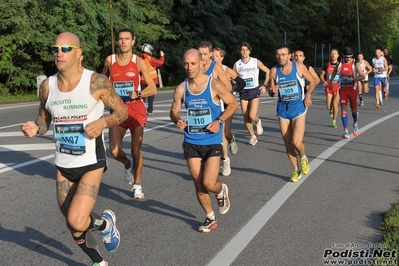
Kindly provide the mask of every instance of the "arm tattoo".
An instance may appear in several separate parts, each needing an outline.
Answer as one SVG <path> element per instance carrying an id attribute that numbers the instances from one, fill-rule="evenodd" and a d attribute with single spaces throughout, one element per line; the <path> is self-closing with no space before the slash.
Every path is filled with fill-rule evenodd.
<path id="1" fill-rule="evenodd" d="M 80 181 L 77 188 L 76 194 L 89 196 L 95 200 L 96 200 L 98 192 L 98 188 L 97 186 L 93 184 L 89 184 L 82 181 Z"/>
<path id="2" fill-rule="evenodd" d="M 45 107 L 47 100 L 48 91 L 47 90 L 47 80 L 44 80 L 40 86 L 39 91 L 40 101 L 38 118 L 37 116 L 35 123 L 37 124 L 38 128 L 38 134 L 42 135 L 46 133 L 48 130 L 51 123 L 51 115 Z"/>
<path id="3" fill-rule="evenodd" d="M 38 128 L 38 134 L 42 135 L 46 133 L 48 131 L 49 127 L 44 117 L 50 117 L 50 122 L 51 120 L 51 114 L 48 112 L 43 103 L 40 103 L 39 110 L 39 114 L 35 122 L 37 124 Z"/>
<path id="4" fill-rule="evenodd" d="M 116 93 L 109 80 L 106 76 L 95 73 L 92 76 L 90 87 L 90 93 L 93 94 L 100 90 L 104 90 L 105 92 L 101 94 L 101 99 L 107 107 L 114 111 L 109 115 L 104 117 L 108 128 L 114 126 L 118 125 L 122 122 L 127 119 L 127 112 L 125 107 L 120 97 Z"/>

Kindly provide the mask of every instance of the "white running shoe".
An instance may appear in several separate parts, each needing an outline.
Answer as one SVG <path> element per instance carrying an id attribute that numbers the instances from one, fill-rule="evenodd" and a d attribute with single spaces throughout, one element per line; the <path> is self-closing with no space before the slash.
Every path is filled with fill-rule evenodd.
<path id="1" fill-rule="evenodd" d="M 221 160 L 223 161 L 222 166 L 222 175 L 225 176 L 229 176 L 231 172 L 230 164 L 230 160 L 229 158 L 227 159 Z"/>
<path id="2" fill-rule="evenodd" d="M 130 184 L 129 185 L 133 184 L 133 177 L 132 173 L 133 165 L 133 159 L 130 157 L 128 157 L 129 163 L 130 161 L 131 167 L 128 169 L 126 169 L 124 165 L 124 175 L 126 183 Z"/>
<path id="3" fill-rule="evenodd" d="M 256 145 L 256 144 L 258 141 L 257 137 L 254 135 L 252 135 L 249 142 L 250 145 Z"/>
<path id="4" fill-rule="evenodd" d="M 230 202 L 228 194 L 228 189 L 227 185 L 223 183 L 222 186 L 223 196 L 220 198 L 217 197 L 217 195 L 215 195 L 217 200 L 218 204 L 219 213 L 221 214 L 225 214 L 229 211 L 230 207 Z"/>
<path id="5" fill-rule="evenodd" d="M 229 144 L 231 153 L 233 154 L 237 154 L 238 150 L 238 146 L 235 140 L 235 136 L 233 134 L 233 139 Z"/>
<path id="6" fill-rule="evenodd" d="M 133 191 L 133 198 L 136 199 L 144 199 L 145 197 L 145 196 L 142 190 L 142 186 L 139 184 L 134 184 L 132 189 L 130 190 Z"/>
<path id="7" fill-rule="evenodd" d="M 108 266 L 108 263 L 107 262 L 103 260 L 102 262 L 98 263 L 93 263 L 93 266 Z"/>
<path id="8" fill-rule="evenodd" d="M 262 135 L 263 133 L 263 128 L 261 122 L 261 120 L 260 117 L 258 123 L 256 123 L 256 134 L 258 135 Z"/>
<path id="9" fill-rule="evenodd" d="M 217 224 L 216 220 L 211 220 L 210 218 L 206 218 L 206 219 L 203 224 L 199 227 L 199 232 L 203 232 L 206 233 L 211 232 L 211 231 L 216 229 L 217 228 Z"/>
<path id="10" fill-rule="evenodd" d="M 108 263 L 107 262 L 103 260 L 102 262 L 98 263 L 94 263 L 93 266 L 108 266 Z"/>

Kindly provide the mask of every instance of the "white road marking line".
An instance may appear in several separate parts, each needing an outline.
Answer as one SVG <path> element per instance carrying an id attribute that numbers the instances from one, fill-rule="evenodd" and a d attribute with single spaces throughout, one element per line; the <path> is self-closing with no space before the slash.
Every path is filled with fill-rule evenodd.
<path id="1" fill-rule="evenodd" d="M 39 106 L 39 103 L 37 102 L 35 103 L 30 104 L 24 103 L 21 105 L 16 105 L 10 106 L 0 107 L 0 110 L 9 109 L 19 108 L 33 106 Z"/>
<path id="2" fill-rule="evenodd" d="M 8 167 L 1 169 L 0 168 L 0 173 L 3 173 L 8 171 L 17 169 L 25 166 L 47 160 L 54 157 L 53 153 L 52 155 L 50 155 L 39 158 L 29 161 L 19 164 Z"/>
<path id="3" fill-rule="evenodd" d="M 15 124 L 6 126 L 0 127 L 0 129 L 3 129 L 13 127 L 20 126 L 23 124 L 21 123 L 19 124 Z M 22 134 L 20 130 L 19 132 Z"/>
<path id="4" fill-rule="evenodd" d="M 22 132 L 20 131 L 15 131 L 17 132 L 13 131 L 15 132 L 0 132 L 0 137 L 22 137 L 24 136 Z M 44 136 L 51 135 L 53 135 L 53 131 L 51 130 L 47 132 Z"/>
<path id="5" fill-rule="evenodd" d="M 11 145 L 1 145 L 0 148 L 0 152 L 20 151 L 37 150 L 54 150 L 55 147 L 53 142 L 49 143 L 43 144 L 33 144 Z M 40 162 L 41 161 L 47 160 L 54 157 L 54 153 L 50 155 L 46 156 L 32 160 L 19 164 L 10 165 L 6 165 L 0 164 L 0 173 L 3 173 L 8 171 L 17 169 L 21 167 Z M 174 123 L 168 123 L 166 124 L 150 128 L 145 128 L 145 132 L 157 129 L 174 125 Z M 125 133 L 125 138 L 131 136 L 131 135 L 129 131 Z M 110 141 L 106 138 L 103 140 L 107 143 Z"/>
<path id="6" fill-rule="evenodd" d="M 53 143 L 36 143 L 34 144 L 23 144 L 5 145 L 1 145 L 0 148 L 0 152 L 20 151 L 24 151 L 45 150 L 54 150 L 55 148 L 55 144 Z"/>

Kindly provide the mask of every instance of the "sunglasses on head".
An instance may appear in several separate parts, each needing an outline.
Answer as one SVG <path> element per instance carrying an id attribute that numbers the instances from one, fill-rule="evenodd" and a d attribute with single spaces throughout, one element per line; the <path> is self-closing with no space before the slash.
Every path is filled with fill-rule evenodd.
<path id="1" fill-rule="evenodd" d="M 53 53 L 57 53 L 61 50 L 64 53 L 68 53 L 72 51 L 74 49 L 78 49 L 79 47 L 74 46 L 70 45 L 66 45 L 60 46 L 55 45 L 51 46 L 51 52 Z"/>

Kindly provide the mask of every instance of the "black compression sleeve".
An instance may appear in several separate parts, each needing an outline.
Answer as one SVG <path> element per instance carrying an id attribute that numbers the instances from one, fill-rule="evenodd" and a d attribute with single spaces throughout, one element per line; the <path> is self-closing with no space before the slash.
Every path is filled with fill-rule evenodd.
<path id="1" fill-rule="evenodd" d="M 234 92 L 238 93 L 239 92 L 244 88 L 246 84 L 244 80 L 238 76 L 233 80 L 237 83 L 237 86 L 234 90 Z"/>

